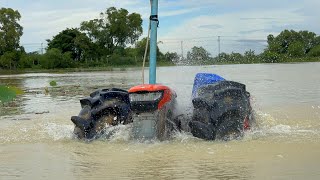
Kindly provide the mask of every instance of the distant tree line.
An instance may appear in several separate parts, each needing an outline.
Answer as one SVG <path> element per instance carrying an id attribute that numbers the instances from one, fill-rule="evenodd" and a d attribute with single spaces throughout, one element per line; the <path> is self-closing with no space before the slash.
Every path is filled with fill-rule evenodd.
<path id="1" fill-rule="evenodd" d="M 141 15 L 136 13 L 130 13 L 125 9 L 118 9 L 114 7 L 109 7 L 106 11 L 101 13 L 99 18 L 82 22 L 79 28 L 68 28 L 60 32 L 51 39 L 47 39 L 48 45 L 45 54 L 40 54 L 37 52 L 26 53 L 23 47 L 19 45 L 21 37 L 23 33 L 23 27 L 18 23 L 21 17 L 20 13 L 10 8 L 0 8 L 0 68 L 5 69 L 22 69 L 26 68 L 41 69 L 69 68 L 78 67 L 107 66 L 140 65 L 143 59 L 147 38 L 142 38 L 139 42 L 139 39 L 143 32 Z M 168 55 L 171 53 L 164 54 L 158 49 L 158 62 L 163 64 L 172 65 L 172 61 Z M 146 58 L 148 64 L 149 58 Z"/>
<path id="2" fill-rule="evenodd" d="M 111 7 L 101 13 L 99 18 L 87 21 L 83 21 L 78 28 L 68 28 L 47 40 L 48 44 L 45 54 L 40 54 L 37 52 L 26 53 L 23 46 L 20 45 L 20 38 L 23 34 L 23 27 L 18 23 L 22 17 L 19 12 L 10 8 L 0 8 L 0 69 L 23 69 L 27 68 L 38 69 L 46 69 L 105 66 L 136 66 L 141 65 L 144 54 L 147 38 L 140 38 L 143 32 L 141 15 L 136 13 L 129 13 L 126 9 Z M 158 61 L 161 64 L 170 65 L 181 62 L 188 65 L 224 64 L 247 63 L 270 63 L 295 62 L 320 61 L 320 37 L 313 32 L 305 31 L 284 30 L 277 37 L 270 34 L 267 38 L 267 47 L 262 53 L 258 54 L 251 50 L 247 51 L 242 54 L 234 52 L 230 53 L 220 53 L 217 57 L 212 57 L 210 53 L 202 47 L 195 46 L 187 53 L 187 57 L 183 58 L 175 52 L 162 53 L 157 47 Z M 146 58 L 148 64 L 149 58 Z"/>
<path id="3" fill-rule="evenodd" d="M 273 63 L 296 62 L 313 62 L 317 61 L 320 62 L 320 36 L 318 36 L 313 32 L 305 31 L 301 31 L 297 32 L 293 30 L 283 30 L 279 35 L 275 37 L 271 34 L 267 36 L 267 47 L 262 53 L 258 54 L 251 50 L 247 51 L 242 54 L 234 52 L 230 53 L 221 53 L 215 57 L 211 57 L 209 52 L 202 47 L 194 47 L 187 53 L 187 57 L 184 63 L 193 65 L 214 64 L 239 64 L 262 63 Z"/>

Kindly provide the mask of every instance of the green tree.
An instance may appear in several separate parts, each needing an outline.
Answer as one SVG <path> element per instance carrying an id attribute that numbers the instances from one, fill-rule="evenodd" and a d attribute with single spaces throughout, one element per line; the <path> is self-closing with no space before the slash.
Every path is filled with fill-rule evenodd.
<path id="1" fill-rule="evenodd" d="M 20 20 L 21 16 L 19 12 L 14 10 L 10 8 L 1 8 L 0 11 L 0 56 L 6 53 L 7 52 L 13 52 L 11 51 L 22 49 L 19 44 L 20 42 L 20 37 L 22 36 L 23 32 L 23 27 L 17 22 Z"/>
<path id="2" fill-rule="evenodd" d="M 210 59 L 210 53 L 202 47 L 197 47 L 195 46 L 191 49 L 192 50 L 187 52 L 187 59 L 192 62 L 197 64 L 201 63 L 200 64 Z"/>
<path id="3" fill-rule="evenodd" d="M 104 12 L 100 13 L 100 18 L 82 22 L 81 25 L 81 30 L 86 33 L 91 40 L 95 45 L 98 55 L 101 56 L 111 54 L 119 47 L 124 47 L 128 44 L 134 44 L 138 39 L 141 35 L 143 30 L 142 27 L 142 19 L 140 14 L 134 13 L 129 14 L 129 12 L 125 9 L 116 9 L 115 7 L 111 7 Z"/>
<path id="4" fill-rule="evenodd" d="M 112 40 L 108 29 L 105 25 L 104 27 L 101 19 L 93 19 L 95 20 L 86 21 L 82 22 L 81 25 L 80 30 L 85 33 L 86 33 L 92 43 L 90 49 L 90 54 L 93 60 L 94 59 L 99 59 L 103 56 L 105 55 L 109 55 L 111 53 L 110 49 L 113 48 Z"/>
<path id="5" fill-rule="evenodd" d="M 283 54 L 287 54 L 290 56 L 294 55 L 295 56 L 299 55 L 300 56 L 301 56 L 308 53 L 312 48 L 320 43 L 315 33 L 307 31 L 301 31 L 297 32 L 293 30 L 283 30 L 278 36 L 274 37 L 273 35 L 269 35 L 267 39 L 268 39 L 268 48 L 265 50 L 274 53 Z M 304 52 L 301 54 L 302 50 Z M 289 53 L 289 49 L 290 47 L 290 51 Z M 298 52 L 295 51 L 300 51 Z"/>
<path id="6" fill-rule="evenodd" d="M 25 52 L 23 47 L 19 47 L 19 49 L 11 51 L 7 51 L 1 56 L 0 61 L 0 67 L 2 67 L 6 69 L 16 69 L 18 68 L 18 64 L 21 57 Z"/>
<path id="7" fill-rule="evenodd" d="M 237 64 L 242 62 L 243 61 L 243 57 L 242 54 L 233 52 L 229 55 L 229 61 Z"/>
<path id="8" fill-rule="evenodd" d="M 26 68 L 40 69 L 41 67 L 40 63 L 41 59 L 44 55 L 38 54 L 38 52 L 33 52 L 29 53 L 23 53 L 21 56 L 18 64 L 19 68 L 23 69 Z"/>
<path id="9" fill-rule="evenodd" d="M 314 45 L 316 46 L 320 45 L 320 36 L 318 36 L 315 38 Z"/>
<path id="10" fill-rule="evenodd" d="M 13 63 L 15 60 L 15 53 L 13 52 L 5 52 L 0 58 L 0 67 L 2 67 L 6 69 L 11 69 L 13 65 Z"/>
<path id="11" fill-rule="evenodd" d="M 250 50 L 245 52 L 244 55 L 244 62 L 247 63 L 252 63 L 256 60 L 256 56 L 254 51 L 250 49 Z"/>
<path id="12" fill-rule="evenodd" d="M 32 68 L 33 64 L 34 63 L 32 58 L 31 56 L 27 54 L 23 54 L 20 59 L 19 62 L 19 67 L 23 69 L 26 68 Z"/>
<path id="13" fill-rule="evenodd" d="M 67 28 L 66 30 L 61 31 L 58 35 L 54 36 L 52 40 L 46 40 L 48 41 L 48 45 L 47 50 L 54 49 L 58 49 L 63 53 L 70 52 L 71 54 L 71 58 L 77 61 L 83 60 L 87 54 L 85 53 L 89 53 L 90 41 L 86 34 L 82 33 L 77 29 L 71 29 Z"/>
<path id="14" fill-rule="evenodd" d="M 55 48 L 51 48 L 53 49 L 48 50 L 40 60 L 40 63 L 42 67 L 48 69 L 63 68 L 67 68 L 74 67 L 74 65 L 73 61 L 71 57 L 71 52 L 62 53 L 61 50 Z"/>
<path id="15" fill-rule="evenodd" d="M 303 43 L 298 41 L 291 43 L 288 48 L 288 55 L 291 57 L 301 57 L 305 55 L 305 48 Z"/>
<path id="16" fill-rule="evenodd" d="M 280 58 L 280 55 L 278 53 L 270 51 L 266 51 L 261 54 L 261 55 L 263 62 L 268 63 L 275 63 L 279 62 Z"/>
<path id="17" fill-rule="evenodd" d="M 269 34 L 267 38 L 268 46 L 267 51 L 273 52 L 276 53 L 281 53 L 282 49 L 281 44 L 281 42 L 277 40 L 275 40 L 275 38 L 271 33 L 270 36 Z"/>
<path id="18" fill-rule="evenodd" d="M 135 46 L 137 53 L 137 57 L 138 55 L 139 59 L 143 59 L 145 53 L 145 49 L 147 41 L 147 40 L 146 36 L 145 38 L 143 38 L 135 44 Z M 148 55 L 149 57 L 149 51 L 150 47 L 148 47 L 147 57 Z"/>
<path id="19" fill-rule="evenodd" d="M 302 44 L 301 45 L 303 46 L 304 50 L 304 54 L 307 54 L 314 46 L 318 45 L 317 41 L 317 37 L 315 33 L 314 32 L 304 31 L 299 31 L 299 35 L 301 36 L 301 40 Z M 320 43 L 319 44 L 320 46 Z"/>
<path id="20" fill-rule="evenodd" d="M 228 58 L 229 60 L 229 55 L 227 53 L 223 52 L 221 53 L 215 58 L 217 62 L 221 62 L 219 63 L 223 62 L 227 62 Z"/>
<path id="21" fill-rule="evenodd" d="M 137 58 L 138 52 L 137 54 L 137 49 L 134 47 L 129 47 L 125 49 L 125 56 L 127 56 Z"/>
<path id="22" fill-rule="evenodd" d="M 136 42 L 141 35 L 143 31 L 142 26 L 142 19 L 140 14 L 134 13 L 130 14 L 127 10 L 122 8 L 118 10 L 114 7 L 112 7 L 108 9 L 107 8 L 106 12 L 101 14 L 104 19 L 105 24 L 108 24 L 111 37 L 112 37 L 114 45 L 123 47 L 127 44 L 132 44 Z"/>
<path id="23" fill-rule="evenodd" d="M 166 61 L 173 62 L 173 63 L 177 63 L 179 61 L 180 57 L 176 52 L 166 52 L 168 53 L 164 54 Z"/>
<path id="24" fill-rule="evenodd" d="M 135 46 L 136 51 L 138 58 L 138 59 L 143 60 L 144 55 L 145 51 L 146 44 L 147 42 L 147 38 L 145 37 L 146 38 L 142 38 L 139 42 L 138 40 Z M 163 60 L 165 59 L 164 55 L 160 50 L 157 44 L 157 59 L 159 60 Z M 150 42 L 148 45 L 147 57 L 146 60 L 148 63 L 149 59 L 150 58 L 148 58 L 150 54 Z"/>

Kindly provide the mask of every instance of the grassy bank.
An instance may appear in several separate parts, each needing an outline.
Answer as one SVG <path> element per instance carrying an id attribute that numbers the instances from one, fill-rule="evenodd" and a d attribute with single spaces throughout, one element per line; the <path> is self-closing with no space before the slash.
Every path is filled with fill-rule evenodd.
<path id="1" fill-rule="evenodd" d="M 73 68 L 59 68 L 53 69 L 33 68 L 29 68 L 12 70 L 4 69 L 0 69 L 0 74 L 14 74 L 33 73 L 58 73 L 75 72 L 79 72 L 98 71 L 124 71 L 129 68 L 137 68 L 137 69 L 142 67 L 142 62 L 141 65 L 137 64 L 133 65 L 118 65 L 108 66 L 104 65 L 93 67 L 88 66 L 84 64 L 79 67 Z M 175 66 L 175 64 L 171 62 L 165 61 L 161 61 L 157 62 L 157 67 Z M 145 67 L 149 67 L 149 63 L 145 63 Z"/>
<path id="2" fill-rule="evenodd" d="M 77 72 L 100 71 L 124 71 L 130 68 L 136 68 L 138 69 L 142 67 L 142 62 L 141 64 L 137 64 L 125 65 L 109 65 L 101 64 L 98 66 L 89 66 L 86 64 L 80 64 L 79 67 L 71 68 L 57 68 L 53 69 L 35 68 L 29 68 L 12 70 L 4 69 L 0 69 L 0 74 L 11 74 L 34 73 L 56 73 Z M 194 65 L 198 66 L 205 65 L 220 65 L 241 64 L 247 64 L 276 63 L 295 63 L 316 62 L 320 62 L 320 57 L 309 57 L 297 58 L 281 57 L 272 62 L 265 62 L 260 58 L 257 57 L 253 59 L 248 59 L 243 57 L 237 61 L 231 60 L 222 60 L 218 61 L 217 59 L 212 59 L 204 61 L 197 63 L 187 63 L 184 65 L 190 65 L 190 66 Z M 160 67 L 175 66 L 175 64 L 171 62 L 165 61 L 158 61 L 156 66 Z M 149 67 L 148 61 L 144 67 Z"/>

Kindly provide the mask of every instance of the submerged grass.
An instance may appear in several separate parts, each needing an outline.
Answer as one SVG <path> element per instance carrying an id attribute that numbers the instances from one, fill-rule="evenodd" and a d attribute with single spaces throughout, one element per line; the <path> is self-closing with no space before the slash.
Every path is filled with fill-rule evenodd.
<path id="1" fill-rule="evenodd" d="M 57 82 L 53 80 L 52 81 L 51 80 L 49 84 L 51 85 L 49 86 L 57 86 Z"/>
<path id="2" fill-rule="evenodd" d="M 0 85 L 0 102 L 2 103 L 9 102 L 15 99 L 17 95 L 19 95 L 23 94 L 23 91 L 20 89 L 16 87 L 10 86 Z"/>

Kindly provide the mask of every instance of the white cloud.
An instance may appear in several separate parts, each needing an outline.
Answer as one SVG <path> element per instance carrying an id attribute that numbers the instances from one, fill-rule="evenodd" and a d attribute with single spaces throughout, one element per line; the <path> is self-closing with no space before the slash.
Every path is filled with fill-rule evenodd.
<path id="1" fill-rule="evenodd" d="M 302 15 L 295 13 L 295 9 L 277 9 L 273 10 L 258 11 L 244 12 L 240 12 L 217 15 L 204 15 L 196 17 L 187 21 L 183 24 L 166 33 L 166 35 L 159 38 L 163 43 L 160 48 L 165 52 L 168 51 L 174 51 L 181 52 L 181 45 L 179 40 L 173 43 L 172 39 L 184 40 L 184 45 L 185 53 L 194 46 L 202 46 L 209 50 L 213 55 L 217 54 L 218 43 L 217 40 L 217 36 L 222 36 L 221 39 L 222 50 L 229 51 L 233 49 L 237 50 L 236 44 L 240 44 L 238 40 L 244 39 L 257 40 L 266 39 L 268 34 L 276 34 L 280 31 L 272 30 L 272 27 L 276 26 L 285 27 L 289 25 L 301 24 L 305 21 L 306 17 Z M 212 26 L 220 28 L 202 28 Z M 211 37 L 209 38 L 198 38 L 200 37 Z M 243 49 L 250 47 L 239 47 Z M 227 46 L 235 46 L 234 48 Z M 251 41 L 254 42 L 259 43 L 256 41 Z"/>
<path id="2" fill-rule="evenodd" d="M 75 10 L 59 10 L 43 11 L 31 13 L 23 14 L 23 18 L 21 20 L 21 24 L 24 28 L 24 35 L 21 40 L 22 44 L 25 43 L 34 43 L 43 42 L 47 39 L 50 39 L 61 31 L 67 28 L 73 28 L 78 27 L 82 21 L 89 20 L 95 18 L 97 18 L 99 14 L 96 11 L 88 9 L 79 9 Z"/>
<path id="3" fill-rule="evenodd" d="M 163 12 L 159 12 L 159 16 L 163 17 L 167 17 L 171 16 L 180 15 L 193 12 L 194 11 L 199 9 L 197 8 L 187 8 L 189 9 L 174 10 L 169 11 L 167 10 Z"/>
<path id="4" fill-rule="evenodd" d="M 239 40 L 251 39 L 257 40 L 266 39 L 267 34 L 276 34 L 285 28 L 290 28 L 294 27 L 308 30 L 316 32 L 320 27 L 318 23 L 320 0 L 307 0 L 303 1 L 293 0 L 284 0 L 280 1 L 274 0 L 264 1 L 240 0 L 236 1 L 232 0 L 161 0 L 159 3 L 159 12 L 160 20 L 164 20 L 171 27 L 166 27 L 160 22 L 159 35 L 159 39 L 165 43 L 160 45 L 161 51 L 181 51 L 180 40 L 166 40 L 169 39 L 179 39 L 183 40 L 185 54 L 194 45 L 206 47 L 213 54 L 217 53 L 217 36 L 233 36 L 231 37 L 221 37 L 221 50 L 232 50 L 231 45 L 236 50 L 250 48 L 248 44 L 236 42 Z M 147 21 L 150 14 L 150 7 L 149 0 L 70 0 L 66 1 L 60 0 L 51 1 L 35 0 L 10 0 L 7 4 L 20 11 L 22 16 L 21 23 L 24 28 L 24 34 L 21 40 L 22 43 L 34 43 L 42 42 L 68 27 L 78 27 L 82 21 L 93 19 L 98 17 L 100 12 L 105 10 L 109 7 L 114 6 L 118 8 L 124 8 L 131 12 L 136 12 L 142 15 L 144 22 L 144 33 L 147 34 Z M 192 19 L 178 19 L 174 16 L 186 14 Z M 198 38 L 210 36 L 209 40 L 205 38 Z"/>
<path id="5" fill-rule="evenodd" d="M 74 0 L 68 3 L 77 3 L 76 7 L 69 8 L 65 7 L 61 9 L 57 8 L 49 8 L 49 10 L 44 10 L 38 11 L 38 9 L 48 9 L 48 4 L 42 2 L 42 4 L 36 3 L 34 1 L 34 6 L 30 9 L 23 10 L 21 13 L 22 15 L 21 24 L 24 28 L 24 35 L 21 40 L 22 44 L 27 43 L 34 43 L 34 41 L 41 42 L 45 41 L 45 39 L 49 39 L 64 29 L 69 28 L 75 27 L 79 27 L 81 22 L 99 17 L 99 13 L 106 10 L 107 6 L 108 7 L 114 6 L 118 8 L 126 8 L 130 12 L 139 12 L 146 21 L 150 14 L 150 6 L 149 2 L 143 2 L 138 0 L 124 1 L 105 1 L 104 7 L 94 8 L 84 8 L 89 4 L 89 0 L 84 0 L 76 1 Z M 167 17 L 191 12 L 195 10 L 193 7 L 188 9 L 178 10 L 166 10 L 160 13 L 162 17 Z M 96 1 L 92 3 L 93 7 L 98 6 Z M 98 4 L 101 5 L 101 1 Z"/>
<path id="6" fill-rule="evenodd" d="M 47 39 L 49 39 L 64 29 L 69 28 L 79 27 L 81 22 L 100 17 L 99 16 L 99 13 L 105 11 L 109 7 L 114 6 L 118 8 L 126 8 L 130 12 L 136 12 L 146 15 L 149 8 L 144 6 L 149 5 L 149 2 L 144 2 L 140 0 L 125 0 L 121 1 L 113 0 L 96 1 L 88 0 L 73 0 L 63 1 L 57 0 L 56 2 L 52 1 L 44 1 L 36 0 L 27 2 L 20 2 L 17 0 L 13 0 L 12 5 L 13 3 L 17 4 L 12 8 L 18 9 L 22 16 L 20 23 L 24 28 L 24 34 L 21 39 L 21 44 L 32 43 L 36 43 L 43 42 Z M 22 6 L 26 3 L 30 6 Z"/>
<path id="7" fill-rule="evenodd" d="M 215 1 L 211 0 L 200 0 L 202 1 L 196 0 L 174 0 L 176 1 L 169 0 L 165 0 L 163 1 L 159 1 L 159 6 L 162 7 L 166 8 L 175 7 L 194 7 L 192 8 L 204 7 L 211 6 L 218 3 L 220 1 L 218 0 Z M 219 0 L 223 2 L 225 1 L 221 0 Z"/>

